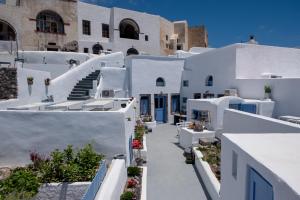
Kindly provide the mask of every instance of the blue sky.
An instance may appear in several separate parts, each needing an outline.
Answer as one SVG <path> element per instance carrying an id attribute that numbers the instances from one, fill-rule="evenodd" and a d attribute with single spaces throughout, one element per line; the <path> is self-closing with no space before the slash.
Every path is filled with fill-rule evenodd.
<path id="1" fill-rule="evenodd" d="M 118 7 L 140 11 L 160 15 L 172 21 L 186 19 L 190 25 L 195 25 L 204 24 L 207 28 L 209 36 L 209 45 L 212 47 L 219 47 L 238 42 L 246 41 L 250 34 L 254 34 L 260 44 L 291 47 L 300 47 L 300 0 L 211 0 L 187 0 L 183 1 L 171 0 L 81 0 L 83 1 L 97 4 L 108 7 Z"/>

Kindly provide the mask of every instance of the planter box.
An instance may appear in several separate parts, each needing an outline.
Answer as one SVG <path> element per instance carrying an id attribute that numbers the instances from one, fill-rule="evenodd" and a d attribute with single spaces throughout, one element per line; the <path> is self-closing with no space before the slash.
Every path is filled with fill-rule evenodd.
<path id="1" fill-rule="evenodd" d="M 194 144 L 198 144 L 199 143 L 199 139 L 209 139 L 214 140 L 215 136 L 215 131 L 211 131 L 205 130 L 202 132 L 195 132 L 194 130 L 186 128 L 181 128 L 179 136 L 179 143 L 181 147 L 185 148 L 193 146 Z"/>
<path id="2" fill-rule="evenodd" d="M 220 193 L 219 195 L 220 189 L 220 183 L 211 169 L 208 163 L 207 162 L 202 160 L 203 156 L 201 152 L 197 150 L 196 146 L 195 148 L 194 146 L 193 151 L 195 154 L 195 166 L 202 179 L 205 186 L 212 200 L 219 200 L 220 198 Z"/>
<path id="3" fill-rule="evenodd" d="M 144 161 L 147 161 L 147 150 L 146 141 L 146 137 L 144 134 L 143 139 L 143 149 L 137 150 L 139 149 L 133 149 L 133 153 L 134 159 L 140 156 Z"/>
<path id="4" fill-rule="evenodd" d="M 153 129 L 155 128 L 157 124 L 156 121 L 152 121 L 154 122 L 145 122 L 145 124 L 148 128 Z"/>
<path id="5" fill-rule="evenodd" d="M 36 200 L 55 199 L 76 200 L 81 200 L 85 194 L 87 190 L 91 184 L 91 182 L 77 182 L 73 183 L 55 183 L 43 184 L 39 189 L 39 193 L 32 199 Z"/>

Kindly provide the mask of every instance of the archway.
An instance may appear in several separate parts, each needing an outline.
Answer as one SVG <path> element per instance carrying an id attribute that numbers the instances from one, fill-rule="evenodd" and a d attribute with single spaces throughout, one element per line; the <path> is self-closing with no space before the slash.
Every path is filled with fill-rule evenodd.
<path id="1" fill-rule="evenodd" d="M 140 30 L 138 25 L 134 20 L 130 19 L 123 19 L 120 23 L 119 28 L 120 34 L 120 38 L 125 38 L 130 39 L 139 40 L 139 38 Z"/>
<path id="2" fill-rule="evenodd" d="M 133 48 L 128 49 L 127 52 L 127 56 L 132 55 L 139 55 L 139 54 L 138 50 L 132 47 Z"/>
<path id="3" fill-rule="evenodd" d="M 103 47 L 98 43 L 96 44 L 92 47 L 93 54 L 100 54 L 103 49 Z"/>
<path id="4" fill-rule="evenodd" d="M 0 40 L 5 41 L 15 41 L 16 39 L 16 32 L 13 26 L 9 24 L 9 23 L 5 21 L 0 19 Z"/>

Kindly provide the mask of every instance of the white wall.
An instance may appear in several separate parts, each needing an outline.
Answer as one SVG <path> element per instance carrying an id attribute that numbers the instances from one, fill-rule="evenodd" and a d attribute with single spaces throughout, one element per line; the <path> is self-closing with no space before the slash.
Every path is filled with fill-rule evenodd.
<path id="1" fill-rule="evenodd" d="M 18 67 L 17 71 L 18 89 L 18 99 L 27 102 L 35 102 L 43 100 L 47 98 L 46 93 L 46 87 L 44 81 L 46 79 L 51 77 L 49 72 L 40 71 L 23 68 Z M 32 87 L 31 88 L 28 86 L 27 79 L 28 77 L 32 77 L 34 78 Z M 31 94 L 30 92 L 31 89 Z"/>
<path id="2" fill-rule="evenodd" d="M 84 48 L 89 48 L 89 52 L 92 53 L 92 47 L 98 42 L 102 45 L 104 49 L 111 49 L 113 45 L 109 44 L 110 40 L 109 38 L 103 38 L 102 35 L 102 24 L 110 24 L 110 19 L 111 9 L 100 6 L 95 5 L 86 3 L 79 1 L 78 4 L 78 19 L 79 49 L 82 53 Z M 82 29 L 82 20 L 87 20 L 91 22 L 91 35 L 84 35 Z"/>
<path id="3" fill-rule="evenodd" d="M 221 187 L 220 192 L 221 200 L 236 200 L 247 199 L 246 192 L 247 194 L 247 172 L 249 165 L 253 168 L 260 174 L 273 186 L 274 196 L 274 200 L 282 200 L 284 199 L 295 200 L 299 199 L 299 195 L 297 195 L 297 191 L 292 190 L 286 183 L 286 182 L 279 177 L 270 170 L 270 167 L 272 170 L 272 166 L 266 166 L 261 163 L 268 159 L 267 155 L 264 160 L 257 160 L 250 155 L 242 149 L 237 144 L 231 141 L 226 135 L 222 137 L 221 168 Z M 233 151 L 237 153 L 238 157 L 237 166 L 237 180 L 232 175 L 232 153 Z M 282 162 L 285 162 L 284 159 L 277 158 Z M 251 134 L 248 140 L 251 140 Z M 287 140 L 282 142 L 288 142 Z M 286 163 L 287 165 L 292 163 Z M 270 150 L 269 148 L 265 150 Z"/>
<path id="4" fill-rule="evenodd" d="M 15 165 L 30 163 L 29 156 L 30 151 L 36 151 L 42 154 L 47 154 L 57 148 L 62 149 L 71 144 L 78 148 L 88 143 L 92 143 L 97 152 L 105 154 L 107 159 L 111 159 L 116 154 L 127 154 L 127 164 L 129 161 L 128 138 L 133 134 L 135 119 L 133 108 L 134 101 L 126 108 L 122 109 L 118 112 L 109 111 L 105 112 L 82 112 L 78 111 L 70 112 L 66 111 L 62 112 L 51 111 L 47 112 L 25 111 L 0 111 L 0 116 L 1 132 L 0 139 L 2 142 L 0 148 L 0 166 Z M 129 116 L 132 121 L 128 121 Z"/>
<path id="5" fill-rule="evenodd" d="M 223 129 L 222 132 L 225 133 L 300 133 L 300 125 L 276 119 L 253 114 L 239 111 L 230 109 L 226 109 L 224 113 Z"/>
<path id="6" fill-rule="evenodd" d="M 236 70 L 237 78 L 242 78 L 259 79 L 263 73 L 271 73 L 277 75 L 283 76 L 285 78 L 300 78 L 300 49 L 285 48 L 279 47 L 259 45 L 243 44 L 236 44 L 237 56 L 236 60 L 237 64 L 237 68 Z"/>
<path id="7" fill-rule="evenodd" d="M 127 169 L 125 165 L 125 161 L 123 160 L 113 160 L 108 171 L 104 180 L 95 198 L 95 200 L 119 200 L 121 195 L 123 192 L 127 179 Z"/>
<path id="8" fill-rule="evenodd" d="M 113 51 L 121 51 L 126 54 L 127 50 L 133 47 L 137 49 L 140 53 L 143 52 L 153 55 L 160 55 L 160 17 L 155 15 L 128 10 L 123 9 L 119 8 L 112 8 L 112 25 L 114 29 L 113 36 Z M 129 18 L 135 21 L 139 25 L 140 31 L 139 40 L 134 40 L 130 39 L 120 38 L 119 25 L 121 21 L 126 18 Z M 145 41 L 145 35 L 148 35 L 150 41 Z"/>
<path id="9" fill-rule="evenodd" d="M 127 58 L 127 65 L 130 66 L 130 73 L 129 77 L 130 81 L 130 96 L 136 97 L 139 101 L 140 97 L 141 94 L 152 94 L 151 100 L 152 114 L 154 117 L 154 94 L 168 94 L 168 107 L 169 119 L 171 116 L 171 106 L 170 98 L 171 94 L 179 94 L 180 92 L 181 79 L 184 62 L 184 60 L 164 57 L 138 56 Z M 165 81 L 165 87 L 156 87 L 156 78 L 162 77 Z M 139 113 L 139 103 L 138 101 L 138 108 L 137 112 Z"/>
<path id="10" fill-rule="evenodd" d="M 183 80 L 189 80 L 189 87 L 181 87 L 181 96 L 184 97 L 193 98 L 193 93 L 203 93 L 206 91 L 213 93 L 217 96 L 217 94 L 224 94 L 224 90 L 227 89 L 233 88 L 237 89 L 240 97 L 247 99 L 264 99 L 264 85 L 270 85 L 272 89 L 272 98 L 275 102 L 274 117 L 277 117 L 281 115 L 293 115 L 298 116 L 300 112 L 300 107 L 297 105 L 300 100 L 300 94 L 297 92 L 292 92 L 297 90 L 297 86 L 300 82 L 300 78 L 265 79 L 237 79 L 236 76 L 239 66 L 243 66 L 247 62 L 251 63 L 251 67 L 247 66 L 253 71 L 257 70 L 254 67 L 256 59 L 253 56 L 257 53 L 253 53 L 252 46 L 245 45 L 245 48 L 240 48 L 240 43 L 222 48 L 213 50 L 197 55 L 186 58 L 185 70 L 183 73 Z M 212 87 L 205 86 L 205 81 L 208 75 L 213 75 L 214 83 Z M 296 66 L 298 62 L 297 58 L 295 56 L 290 59 L 290 65 Z M 257 65 L 263 68 L 262 66 L 266 61 L 262 60 L 262 58 L 258 56 Z M 245 55 L 252 58 L 245 58 L 245 63 L 239 64 L 241 59 L 240 60 L 241 55 Z M 271 52 L 267 55 L 267 60 L 272 60 L 273 52 L 271 46 Z M 294 55 L 298 50 L 292 49 L 290 54 Z M 252 50 L 249 52 L 243 52 L 243 54 L 239 51 L 245 51 L 248 49 Z M 266 51 L 265 46 L 260 47 L 257 49 L 262 49 Z M 270 61 L 268 67 L 273 66 L 273 62 Z M 281 62 L 279 56 L 278 60 L 274 58 L 276 62 Z M 285 62 L 282 61 L 281 66 L 285 66 Z M 288 51 L 289 49 L 284 49 L 281 51 Z M 293 68 L 291 66 L 291 71 L 294 72 Z M 278 67 L 274 66 L 275 71 Z M 239 52 L 237 56 L 235 52 Z M 274 53 L 275 56 L 278 55 Z"/>
<path id="11" fill-rule="evenodd" d="M 79 81 L 83 78 L 84 78 L 96 70 L 100 70 L 103 67 L 105 67 L 107 62 L 109 63 L 109 66 L 114 66 L 118 67 L 123 66 L 124 61 L 123 58 L 123 54 L 118 52 L 118 53 L 111 54 L 103 56 L 98 56 L 94 57 L 75 68 L 58 77 L 52 81 L 51 80 L 51 84 L 49 88 L 49 94 L 53 96 L 55 101 L 62 101 L 66 100 L 72 90 L 77 83 Z"/>

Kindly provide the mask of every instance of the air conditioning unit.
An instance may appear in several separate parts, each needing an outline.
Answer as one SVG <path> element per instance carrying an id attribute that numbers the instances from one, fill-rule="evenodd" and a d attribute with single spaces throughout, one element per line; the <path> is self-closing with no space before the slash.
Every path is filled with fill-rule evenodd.
<path id="1" fill-rule="evenodd" d="M 238 96 L 238 94 L 237 89 L 226 89 L 224 92 L 224 96 Z"/>
<path id="2" fill-rule="evenodd" d="M 103 90 L 102 93 L 102 97 L 111 97 L 111 98 L 115 96 L 114 90 Z"/>

